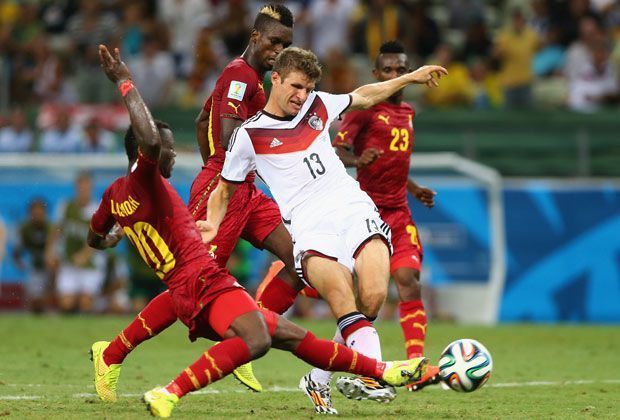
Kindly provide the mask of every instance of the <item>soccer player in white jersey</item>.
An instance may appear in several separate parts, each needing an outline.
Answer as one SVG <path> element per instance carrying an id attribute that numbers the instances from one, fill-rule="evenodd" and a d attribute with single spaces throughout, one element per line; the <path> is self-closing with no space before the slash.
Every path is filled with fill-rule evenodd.
<path id="1" fill-rule="evenodd" d="M 238 184 L 242 183 L 249 172 L 254 170 L 270 189 L 293 236 L 296 267 L 300 277 L 326 300 L 338 321 L 338 330 L 335 339 L 366 355 L 381 359 L 381 349 L 378 335 L 372 324 L 386 297 L 389 278 L 390 227 L 381 220 L 374 204 L 367 194 L 360 189 L 358 182 L 348 175 L 344 166 L 334 151 L 328 130 L 331 123 L 348 109 L 368 108 L 385 100 L 396 92 L 413 83 L 438 86 L 438 79 L 448 71 L 439 66 L 424 66 L 413 72 L 391 80 L 362 86 L 349 94 L 337 95 L 313 91 L 322 73 L 317 57 L 310 51 L 290 46 L 281 52 L 274 63 L 271 79 L 273 87 L 266 107 L 235 130 L 231 138 L 221 176 L 222 180 L 209 198 L 206 221 L 197 222 L 204 241 L 208 243 L 215 235 L 226 212 L 228 202 Z M 338 383 L 339 390 L 348 398 L 390 401 L 395 397 L 394 389 L 367 378 L 342 378 Z M 331 406 L 329 374 L 305 375 L 299 385 L 313 402 L 318 413 L 337 413 Z M 353 272 L 358 278 L 353 283 Z"/>

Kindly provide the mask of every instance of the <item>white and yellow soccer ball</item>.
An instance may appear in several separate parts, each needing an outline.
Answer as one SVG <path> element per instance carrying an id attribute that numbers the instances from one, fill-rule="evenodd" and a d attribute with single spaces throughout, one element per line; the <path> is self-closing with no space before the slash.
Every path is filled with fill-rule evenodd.
<path id="1" fill-rule="evenodd" d="M 459 339 L 451 343 L 445 348 L 441 354 L 439 362 L 439 374 L 443 383 L 453 390 L 463 392 L 472 392 L 484 385 L 489 378 L 493 367 L 493 363 L 491 355 L 484 345 L 473 339 Z"/>

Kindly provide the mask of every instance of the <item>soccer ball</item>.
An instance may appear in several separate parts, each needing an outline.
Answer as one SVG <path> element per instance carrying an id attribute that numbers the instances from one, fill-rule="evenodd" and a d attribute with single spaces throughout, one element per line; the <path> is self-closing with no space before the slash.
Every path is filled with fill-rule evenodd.
<path id="1" fill-rule="evenodd" d="M 441 354 L 439 364 L 439 374 L 442 382 L 455 391 L 466 392 L 472 392 L 479 388 L 487 381 L 490 376 L 493 365 L 492 359 L 490 353 L 482 344 L 475 340 L 471 339 L 460 339 L 451 343 L 445 348 Z"/>

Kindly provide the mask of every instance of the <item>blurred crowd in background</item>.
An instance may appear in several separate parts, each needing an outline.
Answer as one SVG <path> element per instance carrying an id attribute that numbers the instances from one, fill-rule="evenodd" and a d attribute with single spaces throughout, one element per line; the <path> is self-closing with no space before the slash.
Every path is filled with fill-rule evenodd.
<path id="1" fill-rule="evenodd" d="M 472 109 L 552 107 L 592 112 L 605 107 L 617 107 L 619 97 L 620 33 L 620 2 L 615 0 L 443 0 L 301 0 L 284 2 L 296 16 L 294 44 L 317 52 L 326 70 L 319 88 L 338 93 L 346 92 L 371 79 L 370 66 L 383 40 L 400 39 L 406 46 L 413 68 L 429 62 L 445 66 L 451 74 L 438 90 L 408 89 L 406 94 L 420 107 L 461 107 Z M 146 102 L 152 107 L 171 106 L 191 108 L 201 106 L 228 60 L 242 53 L 249 36 L 253 17 L 263 1 L 235 0 L 0 0 L 0 128 L 0 151 L 101 152 L 117 150 L 99 121 L 93 119 L 72 127 L 64 112 L 47 125 L 37 122 L 42 135 L 36 142 L 20 107 L 50 103 L 67 105 L 117 102 L 118 96 L 100 70 L 96 46 L 101 43 L 119 47 Z"/>

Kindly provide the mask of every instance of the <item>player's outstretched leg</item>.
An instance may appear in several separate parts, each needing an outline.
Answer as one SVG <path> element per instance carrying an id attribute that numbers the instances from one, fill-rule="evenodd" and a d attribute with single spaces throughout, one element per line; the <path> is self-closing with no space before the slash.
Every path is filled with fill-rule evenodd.
<path id="1" fill-rule="evenodd" d="M 175 322 L 177 318 L 168 290 L 153 298 L 137 316 L 112 342 L 100 341 L 93 344 L 90 352 L 94 367 L 94 379 L 96 392 L 101 400 L 108 402 L 114 402 L 118 399 L 116 390 L 122 364 L 126 356 L 142 342 L 151 338 L 167 328 Z"/>
<path id="2" fill-rule="evenodd" d="M 240 366 L 264 355 L 269 349 L 271 345 L 271 334 L 275 328 L 275 324 L 270 331 L 254 301 L 243 290 L 239 289 L 232 292 L 222 294 L 208 305 L 194 321 L 197 325 L 196 331 L 215 331 L 219 337 L 229 337 L 213 346 L 165 387 L 158 387 L 144 394 L 143 399 L 152 414 L 159 417 L 169 417 L 179 399 L 188 393 L 202 388 L 224 377 Z"/>
<path id="3" fill-rule="evenodd" d="M 246 342 L 238 336 L 223 341 L 214 345 L 190 366 L 185 369 L 172 381 L 165 387 L 154 388 L 144 394 L 143 399 L 151 413 L 157 417 L 169 417 L 180 398 L 188 393 L 204 387 L 220 379 L 229 374 L 237 367 L 252 360 L 252 355 Z"/>

